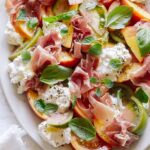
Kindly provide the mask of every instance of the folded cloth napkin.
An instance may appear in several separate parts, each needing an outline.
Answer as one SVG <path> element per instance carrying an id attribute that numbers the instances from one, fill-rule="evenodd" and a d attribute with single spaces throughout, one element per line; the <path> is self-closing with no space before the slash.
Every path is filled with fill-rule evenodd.
<path id="1" fill-rule="evenodd" d="M 1 137 L 0 135 L 0 150 L 27 150 L 27 148 L 22 138 L 26 135 L 26 132 L 22 129 L 16 125 L 12 125 Z"/>

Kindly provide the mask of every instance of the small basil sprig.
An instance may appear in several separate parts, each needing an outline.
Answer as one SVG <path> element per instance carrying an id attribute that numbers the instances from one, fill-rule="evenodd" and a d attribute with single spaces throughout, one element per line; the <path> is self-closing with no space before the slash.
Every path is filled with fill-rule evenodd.
<path id="1" fill-rule="evenodd" d="M 82 41 L 83 44 L 90 44 L 95 41 L 95 38 L 92 36 L 89 36 L 85 37 Z"/>
<path id="2" fill-rule="evenodd" d="M 148 96 L 142 88 L 138 88 L 140 89 L 137 89 L 135 93 L 135 97 L 143 103 L 147 103 L 149 98 Z"/>
<path id="3" fill-rule="evenodd" d="M 75 134 L 80 138 L 84 140 L 89 141 L 95 138 L 96 134 L 96 131 L 90 120 L 83 118 L 76 118 L 72 119 L 69 123 L 69 126 L 74 134 Z"/>
<path id="4" fill-rule="evenodd" d="M 91 83 L 95 84 L 99 82 L 97 79 L 98 78 L 93 77 L 90 77 L 90 83 Z"/>
<path id="5" fill-rule="evenodd" d="M 77 11 L 74 10 L 60 14 L 56 16 L 47 17 L 43 18 L 44 21 L 50 23 L 51 23 L 62 20 L 68 20 L 73 17 L 73 16 L 77 14 Z"/>
<path id="6" fill-rule="evenodd" d="M 17 19 L 18 20 L 25 20 L 26 18 L 26 10 L 24 9 L 20 9 L 19 12 Z"/>
<path id="7" fill-rule="evenodd" d="M 45 103 L 44 100 L 40 99 L 38 101 L 37 99 L 34 103 L 35 108 L 40 112 L 43 113 L 47 114 L 56 112 L 58 109 L 58 105 L 57 104 L 49 103 Z"/>
<path id="8" fill-rule="evenodd" d="M 111 67 L 117 70 L 121 68 L 122 64 L 122 60 L 117 58 L 113 58 L 115 59 L 111 59 L 109 63 Z"/>
<path id="9" fill-rule="evenodd" d="M 140 28 L 137 32 L 137 36 L 136 34 L 137 40 L 137 42 L 140 50 L 141 56 L 145 56 L 146 54 L 150 53 L 150 29 L 147 27 L 143 28 Z"/>
<path id="10" fill-rule="evenodd" d="M 132 16 L 133 9 L 131 7 L 125 6 L 119 6 L 115 8 L 108 14 L 106 23 L 106 27 L 108 27 L 112 29 L 120 29 L 124 28 L 127 23 L 128 23 Z"/>
<path id="11" fill-rule="evenodd" d="M 108 88 L 112 88 L 114 83 L 108 78 L 105 78 L 101 80 L 102 85 L 103 84 Z"/>
<path id="12" fill-rule="evenodd" d="M 96 88 L 95 95 L 98 97 L 100 97 L 102 93 L 101 92 L 100 88 Z"/>
<path id="13" fill-rule="evenodd" d="M 99 56 L 102 52 L 102 45 L 99 43 L 96 43 L 92 44 L 92 45 L 89 50 L 88 53 L 92 55 Z"/>
<path id="14" fill-rule="evenodd" d="M 72 99 L 72 108 L 73 110 L 75 106 L 77 101 L 77 97 L 75 96 L 73 96 Z"/>
<path id="15" fill-rule="evenodd" d="M 31 59 L 31 55 L 29 51 L 26 50 L 22 52 L 21 56 L 23 61 L 25 62 L 30 60 Z"/>
<path id="16" fill-rule="evenodd" d="M 65 27 L 61 29 L 60 32 L 62 36 L 64 36 L 68 33 L 68 29 L 69 28 Z"/>
<path id="17" fill-rule="evenodd" d="M 43 71 L 40 77 L 40 81 L 46 84 L 52 85 L 65 80 L 69 78 L 70 77 L 72 73 L 72 69 L 58 65 L 49 65 L 51 66 L 47 66 Z"/>
<path id="18" fill-rule="evenodd" d="M 37 18 L 34 18 L 30 19 L 27 23 L 27 27 L 30 29 L 34 29 L 38 24 L 38 19 Z"/>

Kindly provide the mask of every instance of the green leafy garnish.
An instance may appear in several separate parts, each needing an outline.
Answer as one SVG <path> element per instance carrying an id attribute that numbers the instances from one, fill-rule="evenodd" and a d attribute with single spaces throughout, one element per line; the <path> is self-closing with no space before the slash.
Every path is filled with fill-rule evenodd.
<path id="1" fill-rule="evenodd" d="M 17 19 L 18 20 L 25 20 L 26 18 L 26 10 L 25 9 L 21 9 L 19 12 Z"/>
<path id="2" fill-rule="evenodd" d="M 68 12 L 67 12 L 57 15 L 58 16 L 45 17 L 42 19 L 46 22 L 51 23 L 62 20 L 68 20 L 72 18 L 73 16 L 77 14 L 77 11 L 73 10 Z"/>
<path id="3" fill-rule="evenodd" d="M 31 59 L 31 55 L 29 51 L 25 50 L 27 51 L 23 51 L 21 55 L 23 61 L 29 61 Z"/>
<path id="4" fill-rule="evenodd" d="M 89 36 L 85 37 L 82 41 L 82 43 L 86 44 L 90 44 L 95 41 L 95 38 L 92 36 Z"/>
<path id="5" fill-rule="evenodd" d="M 112 88 L 114 83 L 108 78 L 103 78 L 105 79 L 101 80 L 102 85 L 103 84 L 108 88 Z"/>
<path id="6" fill-rule="evenodd" d="M 66 35 L 68 32 L 68 28 L 67 27 L 62 29 L 61 30 L 60 32 L 62 36 Z"/>
<path id="7" fill-rule="evenodd" d="M 102 45 L 100 43 L 96 43 L 94 44 L 90 47 L 90 48 L 88 52 L 89 54 L 99 56 L 102 52 Z"/>
<path id="8" fill-rule="evenodd" d="M 137 91 L 135 93 L 135 97 L 143 103 L 147 103 L 149 98 L 148 96 L 142 88 L 141 88 L 137 89 Z"/>
<path id="9" fill-rule="evenodd" d="M 49 65 L 51 66 L 47 66 L 43 71 L 40 77 L 40 81 L 46 84 L 52 85 L 65 80 L 69 78 L 70 77 L 72 73 L 72 69 L 58 65 Z"/>
<path id="10" fill-rule="evenodd" d="M 29 29 L 33 29 L 38 25 L 38 21 L 37 18 L 33 18 L 31 19 L 27 22 L 27 26 Z"/>
<path id="11" fill-rule="evenodd" d="M 102 96 L 101 95 L 101 93 L 100 88 L 96 88 L 95 96 L 96 95 L 98 97 Z"/>
<path id="12" fill-rule="evenodd" d="M 111 66 L 113 68 L 117 70 L 120 69 L 121 65 L 122 67 L 122 63 L 121 59 L 115 58 L 113 59 L 111 59 L 109 63 Z"/>
<path id="13" fill-rule="evenodd" d="M 74 134 L 75 134 L 80 138 L 84 140 L 89 141 L 95 138 L 96 134 L 96 131 L 90 120 L 83 118 L 76 118 L 72 119 L 69 123 L 69 126 Z"/>
<path id="14" fill-rule="evenodd" d="M 106 23 L 106 27 L 108 27 L 112 29 L 121 29 L 125 27 L 131 18 L 132 16 L 133 9 L 131 7 L 125 6 L 119 6 L 115 8 L 108 14 Z"/>
<path id="15" fill-rule="evenodd" d="M 34 103 L 35 108 L 39 111 L 39 112 L 47 114 L 55 112 L 58 110 L 58 105 L 51 103 L 45 103 L 44 100 L 40 99 L 38 101 L 37 99 Z"/>
<path id="16" fill-rule="evenodd" d="M 90 80 L 90 82 L 96 84 L 94 83 L 98 83 L 98 81 L 95 77 L 91 77 Z"/>
<path id="17" fill-rule="evenodd" d="M 72 108 L 73 110 L 75 106 L 77 101 L 77 97 L 75 96 L 73 96 L 72 101 Z"/>
<path id="18" fill-rule="evenodd" d="M 143 28 L 140 28 L 138 31 L 136 37 L 137 35 L 137 42 L 140 50 L 141 56 L 145 56 L 146 54 L 150 53 L 150 29 L 147 27 Z"/>

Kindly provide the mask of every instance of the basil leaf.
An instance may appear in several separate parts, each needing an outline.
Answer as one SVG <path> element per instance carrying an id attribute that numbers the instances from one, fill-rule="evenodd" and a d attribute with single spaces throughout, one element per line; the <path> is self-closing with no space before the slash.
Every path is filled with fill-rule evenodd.
<path id="1" fill-rule="evenodd" d="M 117 69 L 117 70 L 120 69 L 121 65 L 122 67 L 122 61 L 120 59 L 116 58 L 112 59 L 111 59 L 109 63 L 110 64 L 112 68 Z"/>
<path id="2" fill-rule="evenodd" d="M 22 52 L 21 56 L 23 61 L 29 61 L 31 59 L 31 55 L 29 51 L 26 50 Z"/>
<path id="3" fill-rule="evenodd" d="M 27 26 L 29 29 L 33 29 L 37 26 L 38 22 L 37 18 L 33 18 L 31 19 L 27 22 Z"/>
<path id="4" fill-rule="evenodd" d="M 108 88 L 112 88 L 113 87 L 113 83 L 110 79 L 106 78 L 103 78 L 105 79 L 101 80 L 102 85 L 103 84 Z"/>
<path id="5" fill-rule="evenodd" d="M 136 91 L 135 96 L 136 98 L 140 100 L 138 101 L 141 101 L 143 103 L 147 103 L 149 98 L 148 96 L 142 88 L 140 88 Z"/>
<path id="6" fill-rule="evenodd" d="M 47 17 L 43 18 L 44 21 L 50 23 L 51 23 L 62 20 L 68 20 L 73 17 L 73 16 L 77 14 L 77 11 L 74 10 L 60 14 L 56 16 Z"/>
<path id="7" fill-rule="evenodd" d="M 58 109 L 58 105 L 56 104 L 51 103 L 47 103 L 45 106 L 44 111 L 45 114 L 53 113 L 57 111 Z"/>
<path id="8" fill-rule="evenodd" d="M 45 107 L 45 103 L 44 100 L 40 99 L 38 101 L 37 99 L 34 103 L 35 108 L 40 112 L 44 112 Z"/>
<path id="9" fill-rule="evenodd" d="M 95 77 L 91 77 L 90 80 L 91 83 L 98 83 L 97 79 Z"/>
<path id="10" fill-rule="evenodd" d="M 35 108 L 40 112 L 47 114 L 55 112 L 58 110 L 58 105 L 57 104 L 49 103 L 45 103 L 44 100 L 40 99 L 38 101 L 37 99 L 34 103 Z"/>
<path id="11" fill-rule="evenodd" d="M 73 119 L 69 122 L 69 126 L 74 134 L 75 134 L 80 138 L 84 140 L 89 141 L 95 138 L 96 134 L 96 131 L 94 127 L 91 122 L 87 119 L 83 118 L 75 118 Z"/>
<path id="12" fill-rule="evenodd" d="M 58 65 L 49 65 L 51 66 L 47 66 L 43 71 L 40 77 L 40 81 L 47 84 L 52 85 L 57 83 L 61 81 L 63 81 L 70 77 L 72 73 L 72 69 Z"/>
<path id="13" fill-rule="evenodd" d="M 60 32 L 62 36 L 66 35 L 68 32 L 68 28 L 63 28 L 63 30 L 62 28 Z"/>
<path id="14" fill-rule="evenodd" d="M 123 6 L 119 6 L 115 8 L 108 14 L 106 23 L 106 27 L 108 27 L 112 29 L 120 29 L 124 28 L 127 23 L 128 23 L 132 16 L 133 9 L 131 7 Z"/>
<path id="15" fill-rule="evenodd" d="M 101 94 L 100 88 L 96 88 L 96 93 L 94 94 L 98 97 L 100 97 L 102 93 Z"/>
<path id="16" fill-rule="evenodd" d="M 92 45 L 89 50 L 88 52 L 89 54 L 98 56 L 99 55 L 102 53 L 102 45 L 98 43 L 97 43 L 93 45 Z"/>
<path id="17" fill-rule="evenodd" d="M 148 28 L 143 28 L 139 29 L 136 36 L 137 36 L 137 42 L 140 50 L 141 56 L 145 56 L 146 54 L 150 53 L 150 29 Z"/>
<path id="18" fill-rule="evenodd" d="M 95 41 L 95 38 L 92 36 L 89 36 L 85 37 L 82 41 L 82 43 L 86 44 L 90 44 Z"/>
<path id="19" fill-rule="evenodd" d="M 21 9 L 19 12 L 17 19 L 18 20 L 25 20 L 26 18 L 26 10 L 25 9 Z"/>
<path id="20" fill-rule="evenodd" d="M 73 110 L 76 104 L 77 98 L 76 96 L 73 96 L 72 103 L 72 108 Z"/>

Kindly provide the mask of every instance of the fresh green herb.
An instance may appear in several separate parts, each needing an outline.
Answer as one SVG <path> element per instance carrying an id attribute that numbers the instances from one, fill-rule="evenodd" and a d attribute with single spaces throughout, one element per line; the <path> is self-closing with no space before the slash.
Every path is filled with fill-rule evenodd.
<path id="1" fill-rule="evenodd" d="M 61 30 L 60 32 L 62 36 L 66 35 L 68 32 L 68 28 L 66 27 L 62 29 Z"/>
<path id="2" fill-rule="evenodd" d="M 95 84 L 99 82 L 98 81 L 95 77 L 91 77 L 90 80 L 90 82 Z"/>
<path id="3" fill-rule="evenodd" d="M 135 94 L 135 97 L 141 101 L 143 103 L 147 103 L 149 98 L 148 96 L 142 88 L 141 88 L 137 89 L 137 90 Z"/>
<path id="4" fill-rule="evenodd" d="M 31 59 L 31 55 L 29 51 L 26 50 L 22 52 L 21 56 L 23 61 L 29 61 Z"/>
<path id="5" fill-rule="evenodd" d="M 96 134 L 96 131 L 90 120 L 83 118 L 75 118 L 73 119 L 69 122 L 69 126 L 74 134 L 75 134 L 80 138 L 84 140 L 89 141 L 95 138 Z"/>
<path id="6" fill-rule="evenodd" d="M 102 50 L 102 45 L 98 43 L 95 43 L 95 44 L 91 46 L 88 52 L 89 54 L 98 56 L 99 55 L 101 54 Z"/>
<path id="7" fill-rule="evenodd" d="M 40 112 L 47 114 L 55 112 L 58 110 L 58 105 L 51 103 L 45 103 L 44 100 L 40 99 L 38 100 L 36 100 L 34 104 L 35 108 Z"/>
<path id="8" fill-rule="evenodd" d="M 95 41 L 95 38 L 92 36 L 89 36 L 85 37 L 82 41 L 82 43 L 86 44 L 90 44 Z"/>
<path id="9" fill-rule="evenodd" d="M 95 96 L 96 95 L 98 97 L 100 97 L 102 93 L 101 92 L 100 88 L 96 88 Z"/>
<path id="10" fill-rule="evenodd" d="M 137 35 L 137 42 L 140 50 L 141 56 L 144 56 L 148 54 L 149 52 L 150 54 L 150 29 L 147 27 L 143 28 L 140 28 L 138 31 L 136 37 Z"/>
<path id="11" fill-rule="evenodd" d="M 115 8 L 108 14 L 108 15 L 106 23 L 106 27 L 108 27 L 112 29 L 120 29 L 124 28 L 127 23 L 128 23 L 132 16 L 133 9 L 131 7 L 125 6 L 119 6 Z"/>
<path id="12" fill-rule="evenodd" d="M 77 101 L 77 97 L 75 96 L 73 96 L 72 101 L 72 108 L 73 110 L 75 106 Z"/>
<path id="13" fill-rule="evenodd" d="M 72 73 L 72 69 L 58 65 L 49 65 L 51 66 L 47 66 L 43 71 L 40 77 L 40 81 L 46 84 L 52 85 L 57 83 L 61 81 L 63 81 L 70 77 Z"/>
<path id="14" fill-rule="evenodd" d="M 51 23 L 62 20 L 68 20 L 73 17 L 73 16 L 77 14 L 77 11 L 74 10 L 60 14 L 56 16 L 47 17 L 43 18 L 44 21 L 50 23 Z"/>
<path id="15" fill-rule="evenodd" d="M 26 10 L 25 9 L 21 9 L 19 12 L 17 19 L 18 20 L 25 20 L 26 18 Z"/>
<path id="16" fill-rule="evenodd" d="M 115 58 L 113 59 L 111 59 L 109 63 L 111 66 L 113 68 L 117 70 L 120 69 L 121 65 L 122 67 L 122 63 L 121 59 Z"/>
<path id="17" fill-rule="evenodd" d="M 34 29 L 36 26 L 37 28 L 38 22 L 37 18 L 33 18 L 31 19 L 27 22 L 27 27 L 30 29 Z"/>
<path id="18" fill-rule="evenodd" d="M 113 87 L 113 83 L 110 79 L 106 78 L 103 78 L 105 79 L 101 80 L 102 85 L 103 84 L 108 88 L 112 88 Z"/>

